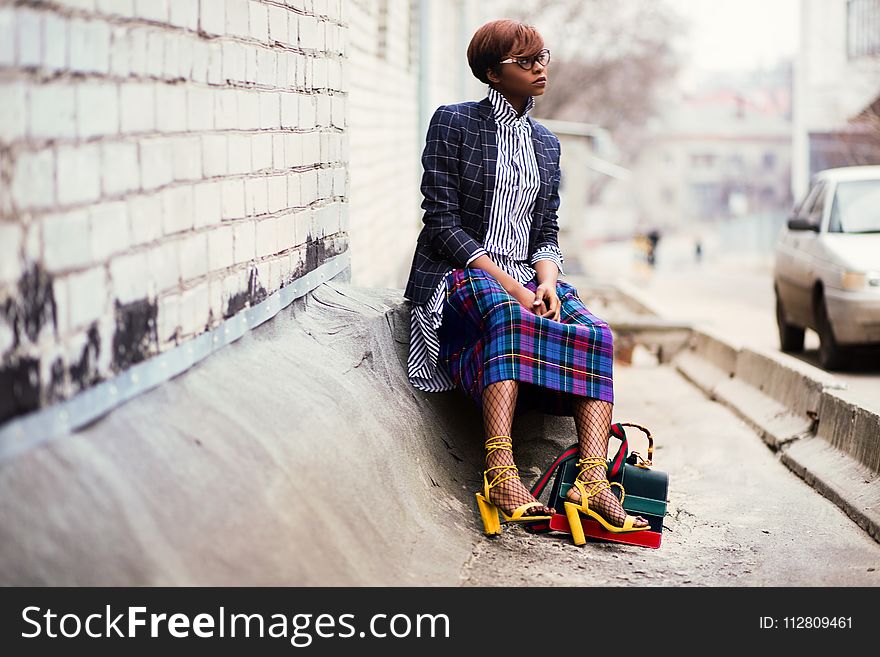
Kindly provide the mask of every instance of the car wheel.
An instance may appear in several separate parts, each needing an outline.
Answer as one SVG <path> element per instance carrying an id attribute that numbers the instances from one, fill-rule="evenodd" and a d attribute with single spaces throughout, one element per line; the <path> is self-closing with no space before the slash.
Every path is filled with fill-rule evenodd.
<path id="1" fill-rule="evenodd" d="M 820 366 L 827 370 L 841 370 L 847 365 L 847 357 L 846 350 L 838 344 L 834 336 L 823 295 L 821 293 L 816 296 L 815 308 L 817 332 L 820 340 L 820 345 L 818 353 Z"/>
<path id="2" fill-rule="evenodd" d="M 776 296 L 776 318 L 778 327 L 780 346 L 781 351 L 789 353 L 800 352 L 804 351 L 805 329 L 786 323 L 782 302 L 777 291 Z"/>

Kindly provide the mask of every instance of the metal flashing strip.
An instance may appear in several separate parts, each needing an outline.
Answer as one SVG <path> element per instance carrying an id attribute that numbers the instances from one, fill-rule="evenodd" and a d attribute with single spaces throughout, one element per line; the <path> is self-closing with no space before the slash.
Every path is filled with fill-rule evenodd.
<path id="1" fill-rule="evenodd" d="M 0 463 L 40 444 L 66 435 L 98 419 L 130 399 L 182 373 L 215 351 L 235 341 L 247 332 L 273 317 L 296 299 L 303 296 L 340 273 L 351 263 L 349 250 L 327 260 L 323 264 L 273 293 L 257 305 L 242 310 L 213 329 L 201 334 L 174 348 L 132 366 L 114 377 L 78 393 L 69 399 L 12 419 L 0 427 Z"/>

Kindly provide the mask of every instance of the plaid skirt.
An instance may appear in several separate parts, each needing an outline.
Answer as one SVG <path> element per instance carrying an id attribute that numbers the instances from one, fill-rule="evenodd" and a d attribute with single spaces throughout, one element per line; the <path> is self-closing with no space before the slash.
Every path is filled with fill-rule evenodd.
<path id="1" fill-rule="evenodd" d="M 438 331 L 440 346 L 438 361 L 444 366 L 459 389 L 482 409 L 482 388 L 498 381 L 514 379 L 520 382 L 514 416 L 535 409 L 549 414 L 573 416 L 573 394 L 613 402 L 613 336 L 607 322 L 591 314 L 578 297 L 576 288 L 563 281 L 557 281 L 557 293 L 561 301 L 560 321 L 542 317 L 526 309 L 503 288 L 493 276 L 478 268 L 457 268 L 446 275 L 447 290 L 442 323 Z M 536 276 L 525 286 L 534 292 L 538 286 Z"/>

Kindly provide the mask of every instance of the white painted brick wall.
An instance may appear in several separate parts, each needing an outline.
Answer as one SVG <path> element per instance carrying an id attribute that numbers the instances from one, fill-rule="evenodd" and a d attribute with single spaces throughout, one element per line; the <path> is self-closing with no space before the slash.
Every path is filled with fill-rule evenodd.
<path id="1" fill-rule="evenodd" d="M 339 0 L 65 0 L 15 4 L 0 2 L 0 162 L 7 174 L 0 183 L 0 305 L 33 303 L 19 297 L 19 282 L 26 272 L 38 271 L 53 295 L 59 321 L 43 330 L 33 344 L 25 337 L 13 354 L 13 320 L 0 313 L 0 363 L 26 356 L 40 358 L 40 371 L 51 372 L 53 358 L 61 358 L 64 369 L 62 389 L 71 392 L 83 386 L 72 378 L 90 329 L 97 328 L 101 341 L 98 371 L 86 375 L 109 378 L 125 367 L 112 345 L 117 327 L 129 321 L 127 313 L 156 309 L 156 343 L 147 335 L 145 359 L 222 322 L 231 298 L 246 292 L 253 270 L 268 293 L 276 291 L 305 260 L 305 243 L 338 232 L 346 200 L 343 138 L 347 93 L 343 55 L 348 32 Z M 45 378 L 37 384 L 42 405 L 48 402 Z"/>

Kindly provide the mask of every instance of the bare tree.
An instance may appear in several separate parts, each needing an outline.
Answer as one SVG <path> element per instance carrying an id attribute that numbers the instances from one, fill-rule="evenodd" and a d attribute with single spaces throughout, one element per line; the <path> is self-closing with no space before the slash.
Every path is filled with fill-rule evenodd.
<path id="1" fill-rule="evenodd" d="M 599 124 L 612 133 L 624 159 L 629 160 L 637 151 L 645 122 L 658 112 L 661 91 L 672 81 L 681 66 L 671 42 L 683 31 L 685 23 L 663 3 L 652 0 L 521 0 L 506 7 L 507 15 L 537 25 L 552 51 L 553 93 L 542 99 L 535 109 L 535 116 Z"/>

